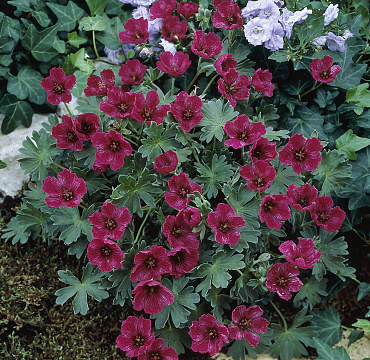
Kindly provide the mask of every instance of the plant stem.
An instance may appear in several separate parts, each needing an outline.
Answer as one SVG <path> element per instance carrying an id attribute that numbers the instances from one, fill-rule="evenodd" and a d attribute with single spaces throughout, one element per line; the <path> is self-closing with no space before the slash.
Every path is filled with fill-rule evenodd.
<path id="1" fill-rule="evenodd" d="M 302 212 L 302 217 L 299 225 L 299 229 L 301 229 L 304 221 L 305 216 L 305 212 Z"/>
<path id="2" fill-rule="evenodd" d="M 171 89 L 171 95 L 174 95 L 175 79 L 175 77 L 172 78 Z"/>
<path id="3" fill-rule="evenodd" d="M 64 103 L 65 106 L 70 116 L 73 117 L 73 114 L 68 104 L 66 103 Z"/>
<path id="4" fill-rule="evenodd" d="M 194 157 L 199 164 L 200 162 L 199 158 L 196 152 L 191 145 L 191 144 L 188 137 L 186 133 L 182 128 L 181 130 L 184 136 L 187 140 L 187 144 L 189 148 L 192 152 Z"/>
<path id="5" fill-rule="evenodd" d="M 201 95 L 204 95 L 207 91 L 213 82 L 218 76 L 218 74 L 216 74 L 208 83 L 206 87 L 202 93 Z"/>
<path id="6" fill-rule="evenodd" d="M 285 331 L 287 331 L 288 330 L 287 325 L 285 318 L 275 304 L 271 301 L 270 302 L 271 304 L 274 308 L 281 318 L 282 319 Z"/>
<path id="7" fill-rule="evenodd" d="M 100 60 L 101 60 L 97 50 L 95 36 L 95 32 L 96 31 L 92 30 L 93 44 L 94 51 L 97 59 Z"/>
<path id="8" fill-rule="evenodd" d="M 302 94 L 300 95 L 299 93 L 298 97 L 300 102 L 302 100 L 300 99 L 309 93 L 317 89 L 323 85 L 322 81 L 321 83 L 320 81 L 319 85 L 316 86 L 317 82 L 316 80 L 315 83 L 313 87 Z"/>
<path id="9" fill-rule="evenodd" d="M 136 237 L 134 241 L 134 243 L 135 245 L 138 241 L 140 237 L 140 234 L 142 231 L 149 216 L 149 215 L 153 209 L 154 208 L 150 208 L 142 222 L 138 230 Z"/>
<path id="10" fill-rule="evenodd" d="M 198 61 L 197 70 L 195 75 L 191 82 L 186 90 L 186 92 L 189 92 L 191 88 L 199 76 L 202 71 L 200 71 L 201 57 L 199 57 Z"/>
<path id="11" fill-rule="evenodd" d="M 302 228 L 308 225 L 310 225 L 314 223 L 314 220 L 312 220 L 302 225 L 300 228 Z"/>

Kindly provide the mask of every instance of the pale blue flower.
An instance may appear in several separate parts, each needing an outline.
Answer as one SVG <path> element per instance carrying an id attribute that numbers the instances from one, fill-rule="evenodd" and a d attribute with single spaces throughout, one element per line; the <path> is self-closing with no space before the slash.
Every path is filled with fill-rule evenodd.
<path id="1" fill-rule="evenodd" d="M 122 47 L 118 48 L 119 49 L 112 50 L 105 46 L 104 51 L 106 54 L 109 61 L 117 65 L 121 65 L 124 61 L 121 57 L 124 55 L 122 49 L 123 48 L 125 52 L 126 57 L 129 51 L 134 49 L 134 45 L 129 43 L 122 43 Z"/>
<path id="2" fill-rule="evenodd" d="M 340 36 L 336 36 L 334 33 L 330 32 L 329 32 L 326 38 L 326 43 L 330 51 L 337 51 L 344 52 L 345 50 L 345 40 L 344 38 Z"/>
<path id="3" fill-rule="evenodd" d="M 278 21 L 278 20 L 280 16 L 280 12 L 279 7 L 275 4 L 273 0 L 260 0 L 260 8 L 258 12 L 258 17 L 269 20 L 274 21 Z"/>
<path id="4" fill-rule="evenodd" d="M 290 39 L 293 26 L 294 26 L 294 23 L 288 20 L 293 17 L 293 12 L 285 8 L 283 8 L 282 11 L 279 21 L 283 28 L 285 33 L 285 37 L 289 39 Z"/>
<path id="5" fill-rule="evenodd" d="M 338 4 L 334 5 L 330 4 L 326 10 L 324 14 L 325 18 L 324 23 L 325 27 L 327 25 L 338 17 L 339 10 L 338 8 Z"/>
<path id="6" fill-rule="evenodd" d="M 326 36 L 319 36 L 321 37 L 318 37 L 311 43 L 316 46 L 321 46 L 325 45 L 326 41 Z"/>
<path id="7" fill-rule="evenodd" d="M 160 42 L 159 43 L 160 46 L 162 46 L 164 51 L 170 51 L 173 55 L 177 52 L 174 44 L 168 41 L 163 38 L 162 38 Z"/>
<path id="8" fill-rule="evenodd" d="M 118 0 L 121 2 L 125 4 L 130 4 L 134 6 L 149 6 L 155 1 L 153 0 Z"/>
<path id="9" fill-rule="evenodd" d="M 269 20 L 257 18 L 253 18 L 244 26 L 244 33 L 246 38 L 248 42 L 255 46 L 260 45 L 271 38 L 272 31 L 273 25 Z"/>
<path id="10" fill-rule="evenodd" d="M 281 24 L 277 22 L 277 23 L 274 24 L 271 36 L 269 40 L 265 41 L 264 46 L 268 49 L 272 51 L 276 51 L 283 48 L 284 44 L 284 30 Z"/>
<path id="11" fill-rule="evenodd" d="M 288 20 L 291 22 L 293 22 L 293 24 L 300 24 L 304 22 L 310 13 L 311 14 L 312 14 L 312 10 L 307 9 L 307 7 L 306 6 L 303 10 L 294 12 L 293 17 Z"/>
<path id="12" fill-rule="evenodd" d="M 347 39 L 353 37 L 354 34 L 350 31 L 347 29 L 343 32 L 343 33 L 342 37 L 346 40 Z"/>

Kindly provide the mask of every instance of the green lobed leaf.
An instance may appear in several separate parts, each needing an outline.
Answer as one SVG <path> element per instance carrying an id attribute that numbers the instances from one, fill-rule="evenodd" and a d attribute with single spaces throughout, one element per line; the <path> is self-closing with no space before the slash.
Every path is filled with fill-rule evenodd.
<path id="1" fill-rule="evenodd" d="M 40 105 L 45 102 L 47 97 L 47 93 L 43 89 L 40 84 L 43 77 L 38 71 L 26 67 L 22 67 L 17 76 L 13 76 L 9 78 L 7 86 L 8 93 L 15 95 L 18 99 L 23 100 L 27 98 L 32 102 Z"/>
<path id="2" fill-rule="evenodd" d="M 295 295 L 294 300 L 294 306 L 299 308 L 303 304 L 307 304 L 311 310 L 316 305 L 322 301 L 320 295 L 325 296 L 327 295 L 326 289 L 327 281 L 326 277 L 321 279 L 322 280 L 318 280 L 313 276 L 309 277 L 311 278 L 303 280 L 304 285 L 299 287 L 299 292 Z"/>
<path id="3" fill-rule="evenodd" d="M 21 124 L 26 127 L 30 127 L 32 121 L 32 117 L 34 113 L 32 108 L 28 102 L 24 101 L 19 101 L 16 96 L 9 94 L 5 94 L 5 96 L 1 99 L 0 104 L 0 112 L 5 115 L 1 125 L 1 130 L 3 134 L 9 134 L 17 127 Z"/>
<path id="4" fill-rule="evenodd" d="M 92 16 L 97 15 L 103 15 L 104 11 L 104 10 L 107 5 L 108 0 L 86 0 L 86 2 L 90 10 Z"/>
<path id="5" fill-rule="evenodd" d="M 359 286 L 358 287 L 359 290 L 357 300 L 359 301 L 363 299 L 366 296 L 370 294 L 370 284 L 365 282 L 361 282 Z"/>
<path id="6" fill-rule="evenodd" d="M 124 26 L 121 21 L 118 17 L 114 17 L 113 19 L 102 17 L 106 19 L 108 26 L 105 30 L 100 32 L 96 34 L 96 39 L 109 48 L 109 49 L 114 50 L 120 48 L 121 44 L 122 44 L 118 38 L 118 34 L 123 31 L 124 31 Z"/>
<path id="7" fill-rule="evenodd" d="M 349 342 L 347 347 L 349 348 L 351 345 L 362 338 L 363 338 L 364 334 L 364 331 L 357 330 L 353 330 L 348 338 Z"/>
<path id="8" fill-rule="evenodd" d="M 353 110 L 357 113 L 356 114 L 360 115 L 365 107 L 370 107 L 370 91 L 368 90 L 369 84 L 367 83 L 363 83 L 356 87 L 348 90 L 346 93 L 346 102 L 351 102 L 359 106 L 361 108 L 357 110 Z"/>
<path id="9" fill-rule="evenodd" d="M 349 160 L 356 160 L 357 158 L 355 152 L 360 150 L 370 145 L 370 139 L 364 138 L 353 134 L 353 130 L 349 129 L 335 141 L 336 147 L 339 153 L 344 153 Z"/>
<path id="10" fill-rule="evenodd" d="M 108 25 L 107 21 L 106 21 L 100 16 L 95 16 L 93 17 L 83 17 L 79 22 L 79 30 L 90 31 L 103 31 L 107 29 Z"/>
<path id="11" fill-rule="evenodd" d="M 231 303 L 233 299 L 229 296 L 225 294 L 220 294 L 221 289 L 217 289 L 213 287 L 211 289 L 207 294 L 205 298 L 211 305 L 213 309 L 212 311 L 212 315 L 216 318 L 219 323 L 223 323 L 223 319 L 224 309 L 229 310 L 231 309 L 230 304 Z"/>
<path id="12" fill-rule="evenodd" d="M 25 48 L 31 52 L 33 56 L 36 60 L 46 62 L 53 58 L 58 52 L 52 48 L 57 31 L 60 31 L 58 24 L 47 28 L 40 33 L 32 23 L 28 28 L 27 31 L 22 39 L 22 44 Z"/>
<path id="13" fill-rule="evenodd" d="M 337 150 L 325 150 L 321 153 L 322 159 L 317 169 L 313 171 L 314 179 L 319 183 L 314 185 L 320 190 L 319 196 L 328 195 L 338 195 L 340 190 L 350 181 L 352 180 L 352 168 L 344 154 L 340 154 Z"/>
<path id="14" fill-rule="evenodd" d="M 86 14 L 84 10 L 77 6 L 73 1 L 69 1 L 66 6 L 61 5 L 50 2 L 45 3 L 53 12 L 58 18 L 57 24 L 59 27 L 58 31 L 64 31 L 69 32 L 73 30 L 76 26 L 76 22 L 85 14 Z"/>
<path id="15" fill-rule="evenodd" d="M 358 327 L 362 329 L 366 332 L 370 332 L 370 321 L 365 319 L 357 319 L 357 321 L 353 324 L 351 325 L 354 327 Z"/>
<path id="16" fill-rule="evenodd" d="M 345 349 L 342 347 L 334 349 L 333 349 L 326 343 L 318 338 L 314 338 L 313 340 L 315 344 L 315 346 L 319 356 L 316 360 L 350 360 L 350 358 L 347 353 Z"/>
<path id="17" fill-rule="evenodd" d="M 79 48 L 80 45 L 85 44 L 88 40 L 87 38 L 81 37 L 78 35 L 76 31 L 75 31 L 71 33 L 68 33 L 68 42 L 72 45 L 77 48 Z"/>
<path id="18" fill-rule="evenodd" d="M 58 290 L 54 293 L 57 297 L 56 304 L 63 305 L 67 300 L 75 295 L 75 297 L 72 302 L 75 315 L 81 312 L 82 316 L 86 314 L 89 308 L 87 301 L 87 293 L 96 300 L 100 302 L 101 300 L 109 297 L 109 293 L 105 290 L 99 289 L 99 283 L 94 283 L 99 281 L 103 274 L 99 269 L 90 264 L 89 264 L 83 268 L 83 273 L 81 281 L 76 278 L 70 270 L 58 270 L 59 280 L 71 286 L 69 286 Z"/>
<path id="19" fill-rule="evenodd" d="M 320 88 L 316 90 L 316 97 L 314 100 L 319 106 L 320 108 L 325 109 L 325 108 L 329 111 L 334 111 L 336 110 L 336 106 L 334 102 L 334 99 L 339 95 L 339 91 L 326 91 Z"/>
<path id="20" fill-rule="evenodd" d="M 0 169 L 6 168 L 7 166 L 7 165 L 4 161 L 0 160 Z"/>
<path id="21" fill-rule="evenodd" d="M 70 58 L 72 63 L 75 67 L 80 69 L 83 72 L 88 75 L 92 73 L 93 72 L 95 68 L 93 62 L 85 57 L 85 48 L 82 48 L 73 54 L 70 54 Z"/>
<path id="22" fill-rule="evenodd" d="M 5 239 L 5 243 L 6 242 L 11 239 L 12 239 L 12 243 L 13 245 L 19 242 L 24 245 L 31 237 L 31 230 L 29 230 L 27 225 L 20 225 L 18 216 L 14 216 L 16 217 L 12 217 L 10 221 L 2 231 L 3 233 L 1 236 L 2 239 Z"/>
<path id="23" fill-rule="evenodd" d="M 289 185 L 294 184 L 300 186 L 304 184 L 302 180 L 300 175 L 295 174 L 291 166 L 280 164 L 280 166 L 274 168 L 278 170 L 277 171 L 276 176 L 271 185 L 271 187 L 266 190 L 266 194 L 276 194 L 280 193 L 285 194 L 287 189 Z"/>
<path id="24" fill-rule="evenodd" d="M 323 341 L 330 346 L 334 346 L 340 341 L 342 340 L 342 329 L 338 312 L 332 308 L 322 310 L 315 310 L 310 313 L 313 317 L 311 321 L 312 325 L 317 327 L 317 336 Z"/>
<path id="25" fill-rule="evenodd" d="M 349 198 L 348 206 L 349 210 L 355 210 L 369 205 L 370 201 L 369 189 L 366 188 L 366 182 L 370 180 L 370 175 L 366 177 L 362 177 L 354 179 L 349 183 L 347 185 L 340 193 L 340 197 Z"/>
<path id="26" fill-rule="evenodd" d="M 166 346 L 171 346 L 176 350 L 177 354 L 181 354 L 185 353 L 184 344 L 187 348 L 191 348 L 192 341 L 189 334 L 187 329 L 181 328 L 169 327 L 164 328 L 156 330 L 154 335 L 157 337 L 163 338 Z"/>
<path id="27" fill-rule="evenodd" d="M 43 11 L 32 11 L 32 15 L 35 19 L 40 25 L 42 27 L 47 27 L 50 23 L 50 18 L 49 18 L 47 13 Z"/>
<path id="28" fill-rule="evenodd" d="M 19 39 L 19 32 L 16 28 L 16 24 L 15 20 L 5 15 L 4 13 L 0 12 L 0 40 L 1 38 L 0 47 L 0 53 L 11 53 L 15 47 Z M 6 66 L 9 65 L 0 60 L 0 64 L 1 63 Z"/>
<path id="29" fill-rule="evenodd" d="M 222 141 L 224 134 L 224 126 L 226 122 L 234 119 L 239 113 L 235 111 L 233 107 L 227 102 L 225 103 L 220 99 L 216 100 L 212 100 L 204 103 L 202 109 L 203 117 L 199 125 L 202 126 L 202 132 L 199 139 L 202 141 L 204 140 L 208 143 L 212 141 L 214 137 L 218 140 Z"/>

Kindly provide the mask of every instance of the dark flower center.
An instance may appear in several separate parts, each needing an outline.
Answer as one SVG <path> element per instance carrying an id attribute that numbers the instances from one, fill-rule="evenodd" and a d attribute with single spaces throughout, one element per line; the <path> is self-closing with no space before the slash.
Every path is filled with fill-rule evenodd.
<path id="1" fill-rule="evenodd" d="M 206 332 L 206 337 L 210 339 L 214 339 L 218 338 L 218 336 L 217 329 L 209 329 L 207 333 Z"/>
<path id="2" fill-rule="evenodd" d="M 176 237 L 180 237 L 183 233 L 182 229 L 180 228 L 182 227 L 176 227 L 174 226 L 172 231 L 172 235 Z"/>
<path id="3" fill-rule="evenodd" d="M 109 246 L 105 245 L 107 246 L 102 247 L 100 251 L 101 251 L 101 255 L 104 257 L 109 257 L 110 253 L 111 255 L 112 250 Z"/>
<path id="4" fill-rule="evenodd" d="M 309 204 L 308 198 L 306 197 L 299 197 L 298 200 L 299 204 L 303 207 L 307 207 Z"/>
<path id="5" fill-rule="evenodd" d="M 240 328 L 250 328 L 251 323 L 251 319 L 246 319 L 244 318 L 240 320 L 239 324 Z"/>
<path id="6" fill-rule="evenodd" d="M 113 230 L 115 229 L 117 225 L 115 221 L 112 219 L 108 219 L 106 220 L 105 221 L 105 227 L 109 230 Z"/>
<path id="7" fill-rule="evenodd" d="M 147 286 L 148 291 L 149 289 L 150 294 L 152 294 L 156 292 L 157 290 L 157 286 L 155 285 L 153 286 Z"/>
<path id="8" fill-rule="evenodd" d="M 154 258 L 150 256 L 149 258 L 145 260 L 146 265 L 148 269 L 153 268 L 156 266 L 156 259 L 154 259 Z"/>
<path id="9" fill-rule="evenodd" d="M 258 187 L 261 187 L 265 185 L 265 182 L 263 178 L 258 178 L 254 180 L 254 184 Z"/>
<path id="10" fill-rule="evenodd" d="M 160 354 L 161 353 L 156 352 L 154 353 L 150 353 L 150 360 L 161 360 L 162 358 Z"/>
<path id="11" fill-rule="evenodd" d="M 63 187 L 62 192 L 62 197 L 65 201 L 69 201 L 73 199 L 74 198 L 73 193 L 71 190 L 65 189 Z"/>
<path id="12" fill-rule="evenodd" d="M 89 123 L 85 122 L 83 122 L 82 124 L 81 122 L 81 127 L 80 132 L 84 134 L 89 134 L 91 131 L 91 125 Z"/>
<path id="13" fill-rule="evenodd" d="M 189 190 L 184 188 L 183 186 L 179 191 L 179 195 L 184 198 L 188 196 L 187 195 L 189 191 Z"/>
<path id="14" fill-rule="evenodd" d="M 264 210 L 267 211 L 271 211 L 273 208 L 273 203 L 270 201 L 266 201 L 263 206 L 264 206 Z"/>
<path id="15" fill-rule="evenodd" d="M 152 113 L 147 111 L 142 115 L 142 117 L 144 121 L 144 122 L 148 122 L 153 120 Z"/>
<path id="16" fill-rule="evenodd" d="M 127 112 L 127 111 L 129 107 L 127 104 L 123 103 L 122 102 L 119 106 L 118 104 L 118 112 L 123 113 Z"/>
<path id="17" fill-rule="evenodd" d="M 233 15 L 229 15 L 227 18 L 227 23 L 228 21 L 229 25 L 232 25 L 236 23 L 236 19 Z"/>
<path id="18" fill-rule="evenodd" d="M 257 157 L 255 158 L 259 159 L 261 158 L 263 153 L 261 149 L 258 147 L 257 147 L 253 150 L 252 151 L 252 156 Z"/>
<path id="19" fill-rule="evenodd" d="M 247 137 L 248 139 L 248 135 L 247 131 L 244 132 L 239 134 L 238 137 L 239 140 L 244 141 L 246 140 Z"/>
<path id="20" fill-rule="evenodd" d="M 330 76 L 330 72 L 326 71 L 325 71 L 322 73 L 321 74 L 322 79 L 328 79 Z"/>
<path id="21" fill-rule="evenodd" d="M 234 67 L 233 64 L 232 60 L 224 60 L 226 61 L 222 62 L 221 67 L 224 72 L 227 72 L 230 68 Z"/>
<path id="22" fill-rule="evenodd" d="M 97 84 L 99 88 L 104 87 L 106 86 L 105 82 L 102 80 L 100 80 Z"/>
<path id="23" fill-rule="evenodd" d="M 176 256 L 175 260 L 179 263 L 181 263 L 183 260 L 183 254 L 180 250 L 180 252 L 176 254 Z"/>
<path id="24" fill-rule="evenodd" d="M 186 109 L 183 114 L 183 119 L 186 120 L 190 120 L 192 118 L 193 114 L 191 110 L 187 109 Z"/>
<path id="25" fill-rule="evenodd" d="M 279 278 L 277 278 L 277 282 L 279 286 L 286 286 L 286 281 L 287 283 L 288 279 L 281 277 Z"/>
<path id="26" fill-rule="evenodd" d="M 78 138 L 75 133 L 70 131 L 71 132 L 67 132 L 67 139 L 69 142 L 73 142 L 73 143 L 79 140 L 78 139 Z"/>
<path id="27" fill-rule="evenodd" d="M 318 216 L 318 220 L 322 223 L 326 222 L 329 218 L 326 211 L 322 212 L 321 212 L 317 214 Z"/>
<path id="28" fill-rule="evenodd" d="M 223 233 L 227 233 L 229 230 L 229 224 L 225 223 L 221 223 L 219 227 L 219 230 Z"/>
<path id="29" fill-rule="evenodd" d="M 302 162 L 306 157 L 306 152 L 305 154 L 303 147 L 302 149 L 295 153 L 295 159 L 296 161 L 300 161 Z"/>
<path id="30" fill-rule="evenodd" d="M 114 151 L 119 151 L 120 149 L 120 144 L 119 142 L 115 142 L 113 141 L 110 146 L 111 151 L 116 152 Z"/>
<path id="31" fill-rule="evenodd" d="M 66 91 L 63 84 L 54 83 L 54 86 L 53 93 L 60 94 L 64 93 Z"/>
<path id="32" fill-rule="evenodd" d="M 136 335 L 136 337 L 134 339 L 135 346 L 143 346 L 143 345 L 145 341 L 145 337 L 144 337 L 140 335 Z"/>

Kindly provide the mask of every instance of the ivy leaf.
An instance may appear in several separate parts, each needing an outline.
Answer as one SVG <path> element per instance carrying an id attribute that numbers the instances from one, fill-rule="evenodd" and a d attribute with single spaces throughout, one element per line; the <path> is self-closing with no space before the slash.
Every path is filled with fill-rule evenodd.
<path id="1" fill-rule="evenodd" d="M 340 196 L 345 198 L 349 198 L 348 206 L 349 210 L 355 210 L 369 205 L 370 197 L 368 194 L 368 189 L 366 189 L 366 182 L 370 177 L 365 178 L 363 177 L 361 178 L 354 179 L 340 192 Z"/>
<path id="2" fill-rule="evenodd" d="M 15 20 L 5 15 L 4 13 L 0 12 L 0 37 L 2 40 L 0 44 L 0 53 L 11 53 L 19 39 L 19 32 L 16 28 L 16 24 Z M 1 58 L 0 63 L 4 63 L 3 62 Z M 3 65 L 9 65 L 8 63 Z"/>
<path id="3" fill-rule="evenodd" d="M 107 29 L 108 25 L 108 23 L 100 16 L 96 16 L 92 17 L 83 17 L 79 22 L 79 30 L 90 31 L 103 31 Z"/>
<path id="4" fill-rule="evenodd" d="M 362 113 L 364 108 L 366 107 L 370 107 L 370 91 L 368 90 L 369 84 L 367 83 L 363 83 L 356 87 L 348 90 L 346 93 L 346 102 L 351 102 L 359 106 L 359 108 L 354 110 L 357 115 L 363 114 Z"/>
<path id="5" fill-rule="evenodd" d="M 88 75 L 92 73 L 94 69 L 95 68 L 93 63 L 92 60 L 86 59 L 85 56 L 85 48 L 82 48 L 73 54 L 70 54 L 70 58 L 72 63 L 75 67 L 80 69 L 83 72 Z"/>
<path id="6" fill-rule="evenodd" d="M 304 183 L 301 179 L 301 175 L 295 174 L 291 166 L 280 164 L 277 171 L 276 176 L 272 183 L 270 188 L 266 190 L 266 194 L 276 194 L 280 193 L 285 194 L 289 185 L 294 184 L 301 187 Z"/>
<path id="7" fill-rule="evenodd" d="M 92 230 L 93 227 L 88 220 L 89 216 L 91 216 L 94 212 L 94 205 L 92 205 L 87 209 L 83 209 L 81 217 L 78 207 L 73 208 L 69 208 L 57 209 L 54 214 L 51 218 L 55 225 L 60 225 L 68 227 L 60 233 L 59 239 L 63 241 L 67 245 L 68 245 L 76 241 L 80 238 L 81 234 L 85 234 L 90 242 L 93 239 Z"/>
<path id="8" fill-rule="evenodd" d="M 150 193 L 160 193 L 163 191 L 158 187 L 153 185 L 153 184 L 157 177 L 153 174 L 149 174 L 147 167 L 137 179 L 131 176 L 120 175 L 118 179 L 120 183 L 114 190 L 111 197 L 116 205 L 121 207 L 126 206 L 129 210 L 131 214 L 136 213 L 141 217 L 143 216 L 143 210 L 140 203 L 142 199 L 150 207 L 155 207 L 154 199 Z"/>
<path id="9" fill-rule="evenodd" d="M 170 149 L 175 149 L 179 147 L 179 145 L 175 139 L 174 139 L 177 133 L 176 125 L 173 125 L 166 129 L 164 128 L 163 124 L 157 125 L 156 123 L 152 122 L 150 126 L 144 129 L 144 133 L 149 137 L 142 139 L 142 145 L 138 150 L 149 162 L 153 163 L 156 157 Z"/>
<path id="10" fill-rule="evenodd" d="M 317 327 L 317 337 L 324 341 L 324 342 L 330 346 L 334 346 L 340 341 L 342 340 L 342 329 L 338 312 L 332 308 L 322 310 L 315 310 L 310 313 L 313 317 L 311 321 L 312 325 Z"/>
<path id="11" fill-rule="evenodd" d="M 322 89 L 318 89 L 316 92 L 316 97 L 314 100 L 319 106 L 320 108 L 325 109 L 325 108 L 329 111 L 334 111 L 336 110 L 336 106 L 334 102 L 334 99 L 339 95 L 339 91 L 333 90 L 335 91 L 326 91 Z"/>
<path id="12" fill-rule="evenodd" d="M 211 287 L 211 283 L 215 288 L 226 288 L 230 279 L 232 278 L 228 271 L 233 270 L 243 269 L 245 267 L 245 263 L 242 261 L 245 255 L 241 254 L 235 254 L 235 251 L 223 249 L 225 250 L 223 252 L 219 252 L 212 256 L 212 264 L 202 264 L 196 268 L 191 278 L 195 279 L 199 278 L 204 280 L 197 286 L 196 290 L 197 292 L 201 291 L 203 296 L 205 297 Z"/>
<path id="13" fill-rule="evenodd" d="M 165 341 L 165 345 L 173 347 L 176 350 L 177 354 L 181 354 L 185 353 L 184 345 L 190 349 L 192 341 L 189 334 L 187 330 L 183 328 L 169 327 L 164 328 L 156 330 L 154 335 L 161 338 Z"/>
<path id="14" fill-rule="evenodd" d="M 362 338 L 363 338 L 364 334 L 364 331 L 357 330 L 353 330 L 348 338 L 349 342 L 347 347 L 349 348 L 351 345 Z"/>
<path id="15" fill-rule="evenodd" d="M 77 48 L 79 48 L 79 46 L 87 42 L 89 40 L 86 38 L 78 36 L 77 32 L 75 31 L 71 33 L 68 33 L 68 42 L 73 46 Z"/>
<path id="16" fill-rule="evenodd" d="M 270 356 L 277 358 L 280 356 L 280 360 L 291 360 L 293 357 L 298 358 L 302 355 L 306 356 L 309 354 L 303 345 L 313 347 L 314 345 L 312 338 L 316 336 L 316 328 L 312 326 L 301 327 L 299 326 L 310 320 L 313 316 L 306 315 L 307 307 L 304 307 L 296 316 L 292 325 L 289 329 L 286 330 L 281 326 L 277 324 L 271 324 L 271 327 L 274 331 L 274 335 L 278 337 L 269 349 Z"/>
<path id="17" fill-rule="evenodd" d="M 99 41 L 110 49 L 113 50 L 117 49 L 121 46 L 121 42 L 118 38 L 118 34 L 123 31 L 124 31 L 124 26 L 121 21 L 119 17 L 115 17 L 112 19 L 107 18 L 109 17 L 104 17 L 108 25 L 108 26 L 105 30 L 98 33 L 96 35 L 97 40 Z"/>
<path id="18" fill-rule="evenodd" d="M 349 160 L 356 160 L 357 158 L 355 152 L 360 150 L 370 145 L 370 139 L 364 138 L 353 134 L 353 130 L 349 129 L 335 141 L 336 147 L 339 153 L 344 153 Z"/>
<path id="19" fill-rule="evenodd" d="M 317 351 L 319 356 L 316 360 L 350 360 L 350 358 L 347 353 L 345 349 L 342 347 L 338 347 L 340 348 L 333 349 L 327 344 L 323 341 L 322 341 L 318 338 L 314 338 L 313 340 Z"/>
<path id="20" fill-rule="evenodd" d="M 307 304 L 311 310 L 317 304 L 321 302 L 321 298 L 320 295 L 325 296 L 329 294 L 324 290 L 326 290 L 327 278 L 322 278 L 321 280 L 317 280 L 314 276 L 309 277 L 311 278 L 303 280 L 304 285 L 299 287 L 299 292 L 295 295 L 294 302 L 294 307 L 299 307 L 303 304 Z"/>
<path id="21" fill-rule="evenodd" d="M 356 320 L 358 321 L 351 325 L 354 327 L 358 327 L 362 329 L 366 332 L 370 332 L 370 321 L 365 319 L 358 319 Z"/>
<path id="22" fill-rule="evenodd" d="M 40 85 L 40 83 L 43 77 L 38 71 L 28 68 L 22 67 L 17 76 L 13 76 L 9 78 L 8 82 L 7 87 L 8 92 L 18 97 L 18 99 L 23 100 L 27 98 L 32 102 L 39 105 L 43 104 L 46 100 L 47 94 Z"/>
<path id="23" fill-rule="evenodd" d="M 211 100 L 204 104 L 202 108 L 203 117 L 199 125 L 202 126 L 202 132 L 200 136 L 201 141 L 205 140 L 208 143 L 212 141 L 214 137 L 218 140 L 222 141 L 224 134 L 224 126 L 226 122 L 234 119 L 239 113 L 235 111 L 233 107 L 228 102 L 224 103 L 221 99 L 215 100 L 217 101 Z"/>
<path id="24" fill-rule="evenodd" d="M 24 101 L 19 101 L 16 96 L 8 94 L 4 94 L 6 95 L 1 99 L 0 104 L 0 112 L 5 115 L 5 116 L 1 125 L 1 130 L 3 134 L 9 134 L 17 127 L 21 124 L 26 127 L 30 127 L 32 121 L 32 117 L 34 113 L 33 109 L 28 102 Z"/>
<path id="25" fill-rule="evenodd" d="M 73 1 L 69 1 L 66 6 L 60 5 L 53 3 L 49 2 L 45 4 L 53 11 L 53 12 L 58 18 L 57 25 L 60 25 L 58 31 L 64 31 L 69 32 L 73 30 L 76 26 L 76 22 L 85 14 L 86 14 L 84 10 L 77 6 Z"/>
<path id="26" fill-rule="evenodd" d="M 164 327 L 170 315 L 173 323 L 176 328 L 179 328 L 181 324 L 186 323 L 190 314 L 189 310 L 194 310 L 198 307 L 196 305 L 200 300 L 199 294 L 195 293 L 193 286 L 185 287 L 188 284 L 189 278 L 185 277 L 181 277 L 177 279 L 173 279 L 172 283 L 169 279 L 163 279 L 162 284 L 172 292 L 174 296 L 174 302 L 170 305 L 165 307 L 161 313 L 151 316 L 152 319 L 156 319 L 155 324 L 156 330 Z"/>
<path id="27" fill-rule="evenodd" d="M 7 165 L 4 161 L 0 160 L 0 169 L 6 168 L 7 166 Z"/>
<path id="28" fill-rule="evenodd" d="M 370 294 L 370 285 L 369 283 L 361 282 L 359 286 L 358 287 L 359 291 L 357 299 L 359 301 L 363 299 L 366 296 Z"/>
<path id="29" fill-rule="evenodd" d="M 23 147 L 18 150 L 27 157 L 19 159 L 20 166 L 27 174 L 31 174 L 33 181 L 41 181 L 47 177 L 49 165 L 52 164 L 54 157 L 59 154 L 59 149 L 55 147 L 56 140 L 43 128 L 39 132 L 33 131 L 32 134 L 32 140 L 27 136 L 25 140 L 21 143 Z"/>
<path id="30" fill-rule="evenodd" d="M 87 293 L 96 300 L 100 302 L 101 300 L 109 297 L 109 293 L 105 290 L 99 289 L 99 283 L 94 283 L 99 281 L 103 274 L 98 268 L 90 264 L 89 264 L 83 268 L 83 273 L 81 281 L 76 278 L 70 270 L 59 270 L 58 274 L 60 278 L 59 280 L 71 286 L 69 286 L 58 290 L 54 293 L 57 297 L 56 304 L 63 305 L 67 300 L 75 295 L 74 300 L 72 301 L 74 313 L 76 314 L 80 313 L 85 316 L 89 308 L 87 301 Z"/>
<path id="31" fill-rule="evenodd" d="M 230 181 L 231 177 L 233 174 L 232 165 L 227 163 L 225 155 L 217 156 L 219 155 L 215 154 L 213 156 L 211 165 L 205 164 L 195 163 L 195 167 L 200 175 L 194 179 L 194 181 L 200 183 L 202 186 L 203 195 L 205 195 L 210 199 L 216 197 L 220 188 L 221 190 L 221 184 Z"/>
<path id="32" fill-rule="evenodd" d="M 340 154 L 337 150 L 325 150 L 321 153 L 322 159 L 317 169 L 313 171 L 314 179 L 318 181 L 318 185 L 315 184 L 317 188 L 321 189 L 319 194 L 320 196 L 327 195 L 338 195 L 339 191 L 350 181 L 352 180 L 352 168 L 344 154 Z"/>
<path id="33" fill-rule="evenodd" d="M 97 15 L 103 15 L 105 7 L 106 7 L 108 0 L 86 0 L 86 2 L 90 10 L 92 16 Z"/>
<path id="34" fill-rule="evenodd" d="M 323 126 L 324 118 L 320 115 L 305 106 L 301 106 L 296 108 L 294 114 L 294 118 L 288 118 L 287 123 L 289 130 L 291 130 L 292 134 L 303 134 L 306 138 L 310 138 L 312 133 L 316 131 L 321 139 L 326 140 L 327 136 L 323 130 Z"/>
<path id="35" fill-rule="evenodd" d="M 57 31 L 60 31 L 58 24 L 47 28 L 43 31 L 39 32 L 33 24 L 30 24 L 27 31 L 22 39 L 22 44 L 24 48 L 30 51 L 35 59 L 35 60 L 40 61 L 47 62 L 55 56 L 58 52 L 52 48 Z"/>

